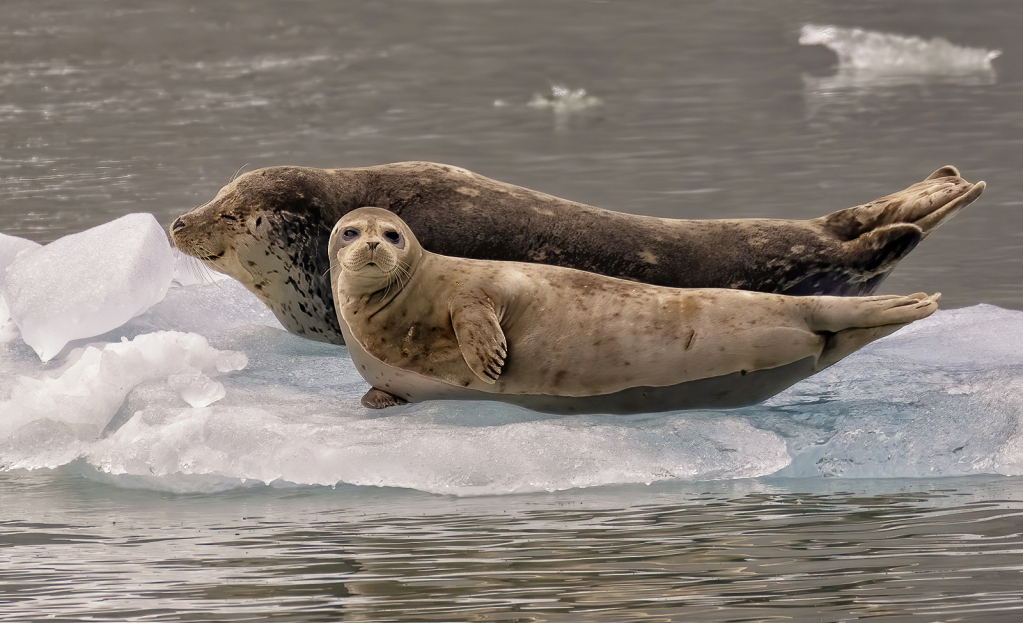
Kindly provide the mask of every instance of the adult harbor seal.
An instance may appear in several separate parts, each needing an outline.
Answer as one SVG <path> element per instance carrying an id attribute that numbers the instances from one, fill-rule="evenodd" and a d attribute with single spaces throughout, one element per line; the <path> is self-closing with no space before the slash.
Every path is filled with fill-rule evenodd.
<path id="1" fill-rule="evenodd" d="M 246 173 L 225 186 L 213 200 L 178 217 L 169 228 L 173 242 L 181 251 L 234 278 L 258 295 L 290 332 L 317 340 L 343 344 L 329 283 L 327 245 L 332 226 L 349 211 L 369 204 L 393 211 L 409 224 L 428 251 L 460 257 L 553 264 L 662 286 L 729 288 L 797 295 L 859 295 L 871 293 L 920 240 L 982 194 L 984 183 L 966 183 L 954 167 L 943 167 L 923 181 L 887 197 L 810 220 L 746 219 L 720 220 L 688 220 L 645 217 L 599 209 L 497 181 L 451 166 L 420 161 L 361 168 L 327 170 L 297 167 L 271 167 Z"/>
<path id="2" fill-rule="evenodd" d="M 628 413 L 756 403 L 906 324 L 929 315 L 937 308 L 937 295 L 861 297 L 790 296 L 723 289 L 677 289 L 638 283 L 567 268 L 539 264 L 463 259 L 425 252 L 408 226 L 392 212 L 368 207 L 352 211 L 338 222 L 329 241 L 332 286 L 341 328 L 357 369 L 372 386 L 362 404 L 378 408 L 413 401 L 436 399 L 487 399 L 507 401 L 543 411 L 560 412 L 586 411 Z"/>

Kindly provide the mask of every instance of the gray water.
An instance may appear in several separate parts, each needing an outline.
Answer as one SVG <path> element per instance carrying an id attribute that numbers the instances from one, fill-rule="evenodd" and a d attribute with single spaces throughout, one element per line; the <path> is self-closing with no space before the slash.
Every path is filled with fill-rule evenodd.
<path id="1" fill-rule="evenodd" d="M 1017 1 L 925 1 L 505 2 L 166 2 L 5 0 L 0 6 L 0 232 L 46 242 L 131 212 L 153 212 L 162 223 L 207 200 L 240 169 L 282 164 L 341 167 L 407 160 L 439 161 L 592 205 L 657 216 L 810 218 L 899 190 L 947 163 L 990 186 L 979 201 L 922 243 L 885 284 L 884 292 L 942 291 L 944 308 L 986 303 L 1023 310 L 1023 39 L 1023 14 Z M 582 489 L 557 493 L 463 499 L 368 487 L 256 489 L 209 495 L 174 495 L 116 487 L 88 469 L 0 473 L 0 614 L 4 620 L 481 620 L 848 620 L 871 617 L 931 620 L 1018 620 L 1023 602 L 1020 520 L 1023 486 L 1017 478 L 914 480 L 759 480 Z M 951 41 L 958 46 L 1002 50 L 991 70 L 847 71 L 825 47 L 799 45 L 800 27 L 822 23 Z M 585 90 L 596 100 L 585 106 L 529 106 L 556 85 Z"/>

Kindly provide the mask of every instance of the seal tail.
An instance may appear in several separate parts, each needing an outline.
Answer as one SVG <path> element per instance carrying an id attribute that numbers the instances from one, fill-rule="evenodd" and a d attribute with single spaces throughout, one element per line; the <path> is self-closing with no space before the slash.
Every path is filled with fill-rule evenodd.
<path id="1" fill-rule="evenodd" d="M 946 166 L 939 169 L 923 180 L 903 190 L 862 205 L 837 211 L 814 220 L 824 229 L 844 241 L 852 241 L 881 227 L 899 224 L 911 224 L 920 228 L 924 237 L 976 200 L 982 193 L 986 186 L 985 182 L 970 183 L 963 179 L 955 167 Z"/>
<path id="2" fill-rule="evenodd" d="M 940 293 L 931 295 L 917 293 L 907 296 L 880 296 L 849 299 L 825 300 L 815 310 L 811 325 L 812 330 L 830 332 L 815 368 L 815 372 L 824 369 L 871 342 L 893 333 L 907 324 L 931 315 L 936 310 Z"/>

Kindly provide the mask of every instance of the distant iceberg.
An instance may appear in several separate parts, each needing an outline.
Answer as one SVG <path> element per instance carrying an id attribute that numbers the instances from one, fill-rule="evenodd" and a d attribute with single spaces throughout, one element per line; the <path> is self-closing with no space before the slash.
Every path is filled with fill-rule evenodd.
<path id="1" fill-rule="evenodd" d="M 823 45 L 836 53 L 838 61 L 837 73 L 824 77 L 803 75 L 809 117 L 823 110 L 838 113 L 858 112 L 876 109 L 878 102 L 874 95 L 899 95 L 902 87 L 935 84 L 970 86 L 994 84 L 997 76 L 991 62 L 1001 55 L 1001 51 L 957 46 L 942 38 L 926 39 L 854 28 L 808 24 L 801 28 L 799 42 L 803 45 Z"/>
<path id="2" fill-rule="evenodd" d="M 840 69 L 877 73 L 903 74 L 957 75 L 991 71 L 993 60 L 1001 55 L 1001 51 L 957 46 L 940 37 L 928 40 L 916 37 L 877 32 L 856 28 L 846 28 L 808 24 L 802 27 L 799 42 L 803 45 L 824 45 L 837 54 Z"/>

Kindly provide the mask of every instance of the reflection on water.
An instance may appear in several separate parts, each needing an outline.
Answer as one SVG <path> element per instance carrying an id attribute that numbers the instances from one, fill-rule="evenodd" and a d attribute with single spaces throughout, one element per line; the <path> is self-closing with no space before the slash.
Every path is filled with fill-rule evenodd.
<path id="1" fill-rule="evenodd" d="M 0 544 L 8 562 L 3 571 L 5 621 L 36 621 L 55 615 L 62 619 L 195 621 L 214 611 L 221 620 L 297 621 L 316 620 L 432 621 L 501 620 L 546 621 L 696 620 L 701 621 L 763 620 L 775 617 L 832 622 L 870 616 L 923 616 L 925 620 L 1013 620 L 1023 595 L 1018 558 L 1023 547 L 1023 490 L 1012 480 L 903 481 L 879 491 L 868 483 L 845 482 L 839 487 L 793 481 L 716 483 L 593 490 L 546 495 L 456 500 L 378 489 L 266 489 L 213 496 L 172 496 L 116 490 L 85 482 L 71 473 L 0 476 L 0 498 L 8 511 L 0 527 Z"/>

